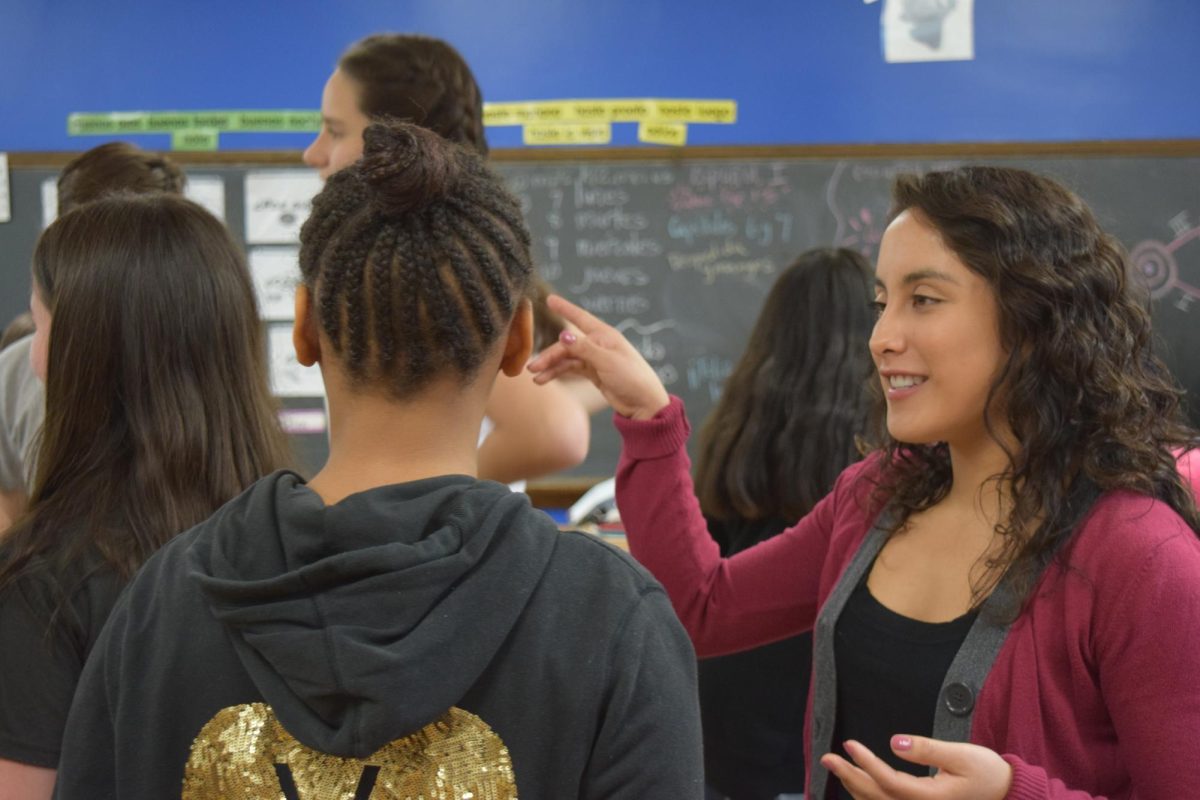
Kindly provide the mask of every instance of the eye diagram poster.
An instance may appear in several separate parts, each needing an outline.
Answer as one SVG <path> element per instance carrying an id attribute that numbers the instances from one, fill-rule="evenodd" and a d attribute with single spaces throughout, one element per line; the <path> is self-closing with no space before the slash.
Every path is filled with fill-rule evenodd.
<path id="1" fill-rule="evenodd" d="M 969 60 L 974 59 L 974 43 L 973 0 L 886 0 L 881 17 L 882 35 L 885 60 L 892 63 L 903 62 Z"/>
<path id="2" fill-rule="evenodd" d="M 294 298 L 300 275 L 298 263 L 298 250 L 294 247 L 262 247 L 250 249 L 248 260 L 257 298 L 260 316 L 266 320 L 291 320 L 294 316 Z"/>
<path id="3" fill-rule="evenodd" d="M 247 173 L 245 180 L 246 241 L 248 245 L 264 244 L 298 244 L 300 228 L 309 215 L 312 198 L 322 189 L 322 182 L 314 170 L 277 170 Z"/>

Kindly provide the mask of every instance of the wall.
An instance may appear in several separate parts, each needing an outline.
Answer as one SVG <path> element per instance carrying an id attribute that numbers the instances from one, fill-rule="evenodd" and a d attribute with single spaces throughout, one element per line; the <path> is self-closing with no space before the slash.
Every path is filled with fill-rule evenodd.
<path id="1" fill-rule="evenodd" d="M 633 97 L 732 98 L 740 104 L 735 126 L 692 126 L 688 144 L 767 144 L 1056 140 L 1200 137 L 1200 104 L 1195 102 L 1194 79 L 1200 72 L 1200 4 L 1192 0 L 977 0 L 975 61 L 886 65 L 880 52 L 880 3 L 840 0 L 712 2 L 708 0 L 615 0 L 588 4 L 573 0 L 370 0 L 178 3 L 4 0 L 0 17 L 0 151 L 87 149 L 99 139 L 66 137 L 66 115 L 76 111 L 316 108 L 322 83 L 343 46 L 366 33 L 388 29 L 426 32 L 452 40 L 474 66 L 489 100 Z M 301 135 L 230 134 L 222 137 L 222 149 L 300 148 L 308 138 Z M 494 128 L 490 134 L 496 147 L 519 144 L 518 128 Z M 633 125 L 617 125 L 615 144 L 633 141 Z M 141 143 L 162 149 L 167 139 L 159 135 Z"/>

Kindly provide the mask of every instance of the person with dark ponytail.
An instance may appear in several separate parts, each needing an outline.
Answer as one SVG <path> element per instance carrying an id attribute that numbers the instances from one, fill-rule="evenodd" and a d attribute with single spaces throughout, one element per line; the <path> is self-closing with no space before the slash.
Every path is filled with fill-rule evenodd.
<path id="1" fill-rule="evenodd" d="M 869 344 L 877 418 L 870 455 L 843 471 L 832 490 L 799 522 L 779 535 L 726 559 L 709 535 L 689 477 L 686 417 L 643 358 L 619 332 L 558 297 L 550 305 L 579 328 L 529 364 L 545 381 L 564 371 L 586 373 L 613 403 L 623 440 L 616 495 L 632 553 L 663 582 L 701 657 L 731 653 L 813 630 L 814 659 L 806 725 L 807 795 L 816 800 L 1062 800 L 1195 797 L 1200 779 L 1194 744 L 1200 737 L 1200 514 L 1174 456 L 1197 440 L 1180 413 L 1180 390 L 1152 351 L 1151 321 L 1122 249 L 1079 197 L 1051 179 L 1008 167 L 965 167 L 898 177 L 875 271 L 876 320 Z"/>
<path id="2" fill-rule="evenodd" d="M 286 440 L 278 425 L 268 385 L 262 330 L 245 258 L 223 224 L 199 206 L 178 196 L 115 194 L 83 204 L 59 217 L 41 236 L 34 251 L 32 368 L 46 386 L 46 411 L 29 509 L 0 540 L 0 798 L 49 798 L 60 759 L 60 748 L 75 685 L 119 592 L 146 559 L 174 535 L 200 522 L 259 478 L 289 462 Z"/>
<path id="3" fill-rule="evenodd" d="M 866 345 L 874 318 L 870 305 L 871 269 L 865 258 L 853 250 L 821 248 L 805 252 L 778 275 L 765 301 L 742 356 L 724 384 L 721 398 L 701 429 L 696 469 L 696 494 L 713 538 L 726 558 L 773 537 L 803 518 L 832 488 L 839 474 L 858 459 L 857 438 L 866 433 L 870 398 L 866 388 L 871 365 Z M 749 651 L 701 660 L 698 667 L 707 784 L 731 800 L 774 800 L 778 795 L 799 796 L 804 790 L 803 720 L 812 660 L 812 636 L 805 633 Z"/>
<path id="4" fill-rule="evenodd" d="M 185 800 L 234 797 L 657 798 L 701 797 L 702 771 L 694 654 L 662 588 L 627 555 L 583 533 L 562 532 L 522 494 L 475 477 L 477 435 L 494 380 L 524 369 L 532 343 L 530 240 L 516 201 L 479 157 L 409 123 L 369 125 L 361 162 L 330 177 L 302 230 L 294 341 L 300 363 L 320 366 L 330 405 L 331 457 L 309 483 L 285 470 L 263 480 L 151 559 L 123 596 L 85 671 L 68 725 L 57 797 L 97 799 L 181 796 Z"/>
<path id="5" fill-rule="evenodd" d="M 420 34 L 373 34 L 353 44 L 344 52 L 324 88 L 321 105 L 323 121 L 321 132 L 304 153 L 305 164 L 317 168 L 324 179 L 355 162 L 363 152 L 363 131 L 372 120 L 391 119 L 420 125 L 485 157 L 489 151 L 483 127 L 482 93 L 470 68 L 459 52 L 443 40 Z M 522 481 L 577 466 L 587 455 L 590 437 L 590 405 L 597 397 L 561 386 L 538 387 L 525 372 L 499 378 L 489 399 L 479 451 L 479 477 L 522 485 Z M 537 299 L 533 283 L 529 294 Z"/>

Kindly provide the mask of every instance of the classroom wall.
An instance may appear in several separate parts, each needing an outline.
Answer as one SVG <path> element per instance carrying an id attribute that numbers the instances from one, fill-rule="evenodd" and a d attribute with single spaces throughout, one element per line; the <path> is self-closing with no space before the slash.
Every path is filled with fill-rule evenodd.
<path id="1" fill-rule="evenodd" d="M 1200 105 L 1195 102 L 1195 76 L 1200 74 L 1200 3 L 1190 0 L 976 0 L 974 61 L 887 65 L 882 58 L 879 22 L 883 3 L 858 0 L 750 0 L 738 3 L 710 0 L 505 0 L 295 0 L 285 3 L 214 0 L 204 3 L 67 0 L 3 0 L 0 17 L 0 151 L 83 150 L 100 140 L 66 136 L 66 115 L 79 111 L 316 108 L 329 69 L 346 43 L 376 30 L 422 31 L 456 43 L 476 70 L 489 100 L 648 97 L 727 98 L 739 102 L 736 125 L 691 125 L 688 144 L 768 144 L 1200 138 Z M 221 149 L 300 148 L 307 138 L 299 134 L 226 134 Z M 496 147 L 519 145 L 519 128 L 494 128 L 489 133 Z M 633 142 L 633 124 L 614 130 L 614 144 Z M 166 136 L 150 136 L 140 143 L 165 148 Z"/>

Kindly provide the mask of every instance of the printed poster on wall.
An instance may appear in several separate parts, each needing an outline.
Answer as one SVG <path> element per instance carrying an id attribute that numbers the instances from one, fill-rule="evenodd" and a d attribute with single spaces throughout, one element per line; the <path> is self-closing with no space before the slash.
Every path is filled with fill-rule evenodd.
<path id="1" fill-rule="evenodd" d="M 265 244 L 298 244 L 300 227 L 309 215 L 312 199 L 324 185 L 314 170 L 276 170 L 246 173 L 245 182 L 246 241 L 248 245 Z"/>
<path id="2" fill-rule="evenodd" d="M 319 366 L 305 367 L 296 359 L 292 336 L 292 324 L 275 324 L 268 327 L 268 346 L 271 390 L 274 395 L 280 397 L 323 397 L 325 393 Z"/>
<path id="3" fill-rule="evenodd" d="M 0 223 L 8 223 L 11 219 L 11 197 L 7 154 L 0 152 Z"/>
<path id="4" fill-rule="evenodd" d="M 292 320 L 294 316 L 294 305 L 295 291 L 300 278 L 298 262 L 298 249 L 294 247 L 250 247 L 248 261 L 258 303 L 260 318 L 267 320 Z"/>
<path id="5" fill-rule="evenodd" d="M 890 63 L 932 61 L 972 60 L 974 56 L 973 0 L 885 0 L 881 18 L 882 35 L 885 60 Z"/>

